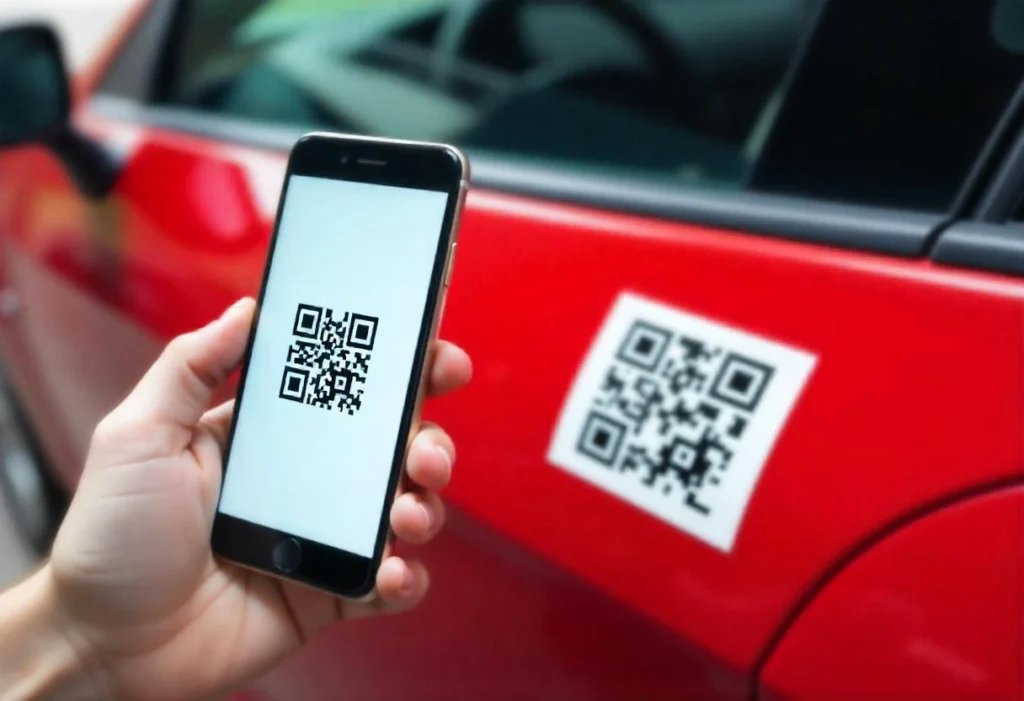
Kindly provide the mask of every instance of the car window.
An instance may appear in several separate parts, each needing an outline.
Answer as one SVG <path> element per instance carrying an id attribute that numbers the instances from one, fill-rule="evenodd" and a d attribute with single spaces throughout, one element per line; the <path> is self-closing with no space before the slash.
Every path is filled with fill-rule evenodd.
<path id="1" fill-rule="evenodd" d="M 1024 0 L 830 0 L 800 58 L 769 141 L 756 166 L 750 185 L 758 191 L 800 194 L 932 211 L 949 208 L 1024 77 L 1024 46 L 1016 37 L 1024 35 Z"/>
<path id="2" fill-rule="evenodd" d="M 190 0 L 185 3 L 158 101 L 166 105 L 256 121 L 394 137 L 448 141 L 474 151 L 598 172 L 606 171 L 719 189 L 748 190 L 932 210 L 948 206 L 1020 80 L 1024 63 L 1013 31 L 995 31 L 997 6 L 1017 0 L 829 0 L 549 0 Z"/>

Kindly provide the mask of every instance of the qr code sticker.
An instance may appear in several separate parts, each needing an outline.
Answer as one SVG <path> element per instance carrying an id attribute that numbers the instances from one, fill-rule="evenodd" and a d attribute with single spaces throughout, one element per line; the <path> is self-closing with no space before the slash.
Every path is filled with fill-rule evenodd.
<path id="1" fill-rule="evenodd" d="M 548 453 L 549 461 L 723 551 L 731 550 L 746 507 L 771 451 L 817 362 L 813 355 L 632 294 L 622 294 L 601 328 L 568 396 Z"/>
<path id="2" fill-rule="evenodd" d="M 337 410 L 354 416 L 362 407 L 364 391 L 379 324 L 379 318 L 346 312 L 339 315 L 330 309 L 301 303 L 297 310 L 292 331 L 294 339 L 288 350 L 279 393 L 280 398 L 328 410 Z"/>

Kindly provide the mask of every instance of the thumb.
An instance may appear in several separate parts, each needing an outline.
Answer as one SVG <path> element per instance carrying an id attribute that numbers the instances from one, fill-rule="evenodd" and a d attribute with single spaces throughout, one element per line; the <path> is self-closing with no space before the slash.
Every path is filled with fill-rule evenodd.
<path id="1" fill-rule="evenodd" d="M 173 339 L 119 409 L 137 421 L 152 422 L 192 430 L 206 411 L 215 393 L 241 362 L 254 316 L 255 302 L 248 297 L 237 302 L 218 319 L 205 327 Z"/>

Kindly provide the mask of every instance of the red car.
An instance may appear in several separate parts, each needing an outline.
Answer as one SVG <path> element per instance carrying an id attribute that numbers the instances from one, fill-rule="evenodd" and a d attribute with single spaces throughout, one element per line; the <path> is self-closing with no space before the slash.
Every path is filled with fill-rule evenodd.
<path id="1" fill-rule="evenodd" d="M 475 169 L 443 334 L 468 348 L 478 370 L 471 390 L 429 406 L 428 416 L 450 427 L 460 450 L 449 529 L 425 554 L 434 574 L 433 594 L 416 614 L 337 629 L 252 687 L 251 699 L 952 699 L 1024 698 L 1024 14 L 1012 0 L 388 0 L 153 0 L 143 3 L 106 54 L 74 83 L 73 123 L 10 140 L 0 158 L 0 342 L 13 396 L 25 419 L 38 469 L 64 491 L 73 490 L 94 424 L 127 392 L 170 336 L 198 326 L 258 286 L 287 150 L 300 133 L 314 128 L 451 141 L 468 150 Z M 45 121 L 64 84 L 44 71 L 9 114 Z M 13 30 L 0 37 L 0 83 L 29 68 Z M 19 510 L 32 514 L 31 489 L 22 488 Z M 7 475 L 27 473 L 8 451 Z"/>

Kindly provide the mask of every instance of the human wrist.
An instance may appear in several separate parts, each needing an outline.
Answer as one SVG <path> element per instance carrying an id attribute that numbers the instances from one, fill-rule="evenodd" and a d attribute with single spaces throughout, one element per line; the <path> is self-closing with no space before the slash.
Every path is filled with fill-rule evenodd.
<path id="1" fill-rule="evenodd" d="M 46 565 L 25 581 L 0 596 L 0 701 L 61 699 L 71 701 L 89 701 L 103 697 L 93 670 L 98 669 L 83 641 L 79 639 L 61 609 L 49 566 Z"/>

